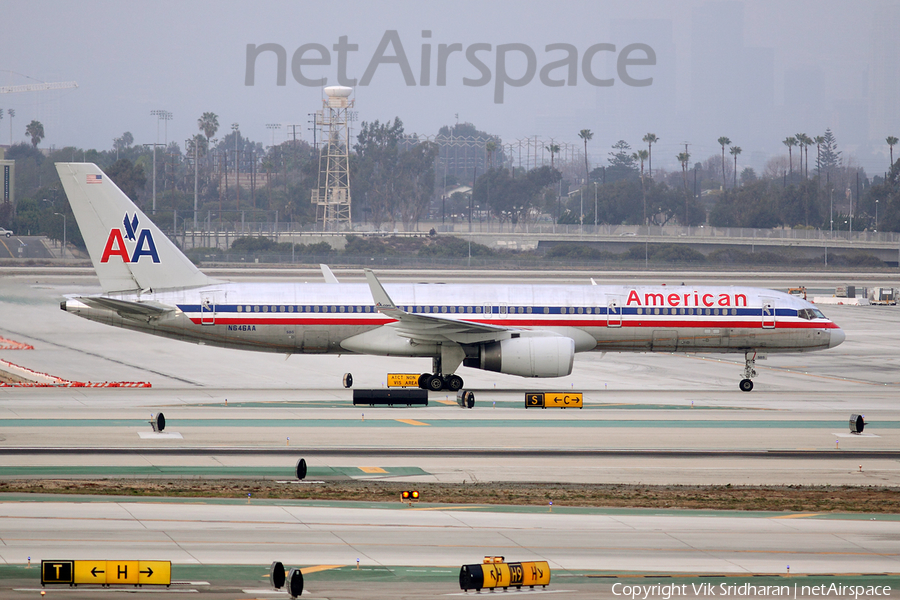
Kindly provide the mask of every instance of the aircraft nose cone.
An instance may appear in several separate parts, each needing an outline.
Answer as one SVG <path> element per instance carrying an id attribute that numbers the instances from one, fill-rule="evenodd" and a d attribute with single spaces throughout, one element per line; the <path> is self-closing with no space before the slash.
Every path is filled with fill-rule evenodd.
<path id="1" fill-rule="evenodd" d="M 839 345 L 844 341 L 846 336 L 842 329 L 838 328 L 839 329 L 831 329 L 830 334 L 829 348 L 833 348 Z"/>

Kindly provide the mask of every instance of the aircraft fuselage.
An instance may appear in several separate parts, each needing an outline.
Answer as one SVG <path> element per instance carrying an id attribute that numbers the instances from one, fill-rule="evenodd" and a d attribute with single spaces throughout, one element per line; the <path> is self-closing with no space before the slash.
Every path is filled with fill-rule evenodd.
<path id="1" fill-rule="evenodd" d="M 574 338 L 576 351 L 655 352 L 800 352 L 826 349 L 844 341 L 843 332 L 806 301 L 780 292 L 746 287 L 498 285 L 472 284 L 390 284 L 385 286 L 399 308 L 411 313 L 531 331 L 546 331 Z M 137 318 L 70 300 L 64 303 L 65 310 L 91 320 L 179 340 L 223 347 L 282 353 L 340 353 L 359 352 L 392 356 L 440 356 L 439 344 L 403 342 L 384 345 L 376 340 L 358 346 L 346 341 L 396 321 L 378 312 L 367 284 L 224 283 L 209 287 L 142 294 L 107 294 L 128 302 L 153 302 L 178 308 L 156 317 Z"/>

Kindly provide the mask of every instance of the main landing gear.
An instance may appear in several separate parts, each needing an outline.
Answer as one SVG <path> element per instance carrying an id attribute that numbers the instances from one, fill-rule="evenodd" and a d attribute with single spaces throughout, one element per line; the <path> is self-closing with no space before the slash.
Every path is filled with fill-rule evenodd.
<path id="1" fill-rule="evenodd" d="M 751 392 L 754 386 L 752 378 L 756 377 L 757 373 L 755 369 L 755 363 L 757 356 L 757 351 L 749 351 L 745 353 L 745 365 L 743 373 L 744 380 L 743 378 L 739 385 L 740 390 L 744 392 Z"/>
<path id="2" fill-rule="evenodd" d="M 449 390 L 455 392 L 463 388 L 464 383 L 462 378 L 453 374 L 443 377 L 437 374 L 424 373 L 419 376 L 418 384 L 420 388 L 435 392 L 443 390 Z"/>
<path id="3" fill-rule="evenodd" d="M 424 373 L 419 376 L 418 382 L 418 386 L 423 389 L 436 392 L 443 390 L 447 390 L 455 392 L 463 388 L 464 382 L 462 378 L 454 374 L 443 375 L 441 372 L 441 359 L 436 356 L 433 360 L 433 368 L 434 374 L 428 373 Z"/>

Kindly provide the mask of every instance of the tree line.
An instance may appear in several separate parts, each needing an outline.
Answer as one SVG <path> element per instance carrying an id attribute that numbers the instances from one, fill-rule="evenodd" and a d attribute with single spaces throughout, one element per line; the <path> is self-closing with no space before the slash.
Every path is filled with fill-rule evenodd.
<path id="1" fill-rule="evenodd" d="M 559 145 L 547 145 L 550 163 L 528 168 L 516 166 L 498 137 L 466 123 L 443 127 L 435 138 L 420 140 L 406 134 L 399 116 L 389 121 L 362 122 L 350 152 L 350 175 L 354 222 L 414 230 L 423 221 L 493 220 L 511 230 L 522 230 L 526 224 L 544 220 L 561 224 L 692 225 L 765 228 L 782 227 L 900 231 L 900 160 L 894 163 L 893 150 L 898 138 L 887 136 L 891 168 L 883 175 L 870 176 L 849 157 L 844 157 L 830 128 L 817 137 L 798 133 L 782 140 L 788 155 L 771 158 L 762 172 L 738 165 L 743 150 L 725 135 L 716 139 L 721 151 L 697 162 L 686 149 L 674 156 L 681 169 L 669 171 L 653 166 L 653 151 L 660 138 L 652 133 L 644 135 L 637 149 L 624 140 L 616 141 L 599 164 L 589 165 L 588 145 L 595 135 L 589 128 L 577 132 L 584 147 L 584 170 L 558 164 Z M 319 149 L 300 139 L 266 146 L 243 135 L 236 125 L 219 138 L 218 114 L 206 111 L 197 120 L 197 132 L 182 144 L 172 141 L 156 151 L 156 218 L 182 229 L 194 218 L 194 186 L 197 182 L 198 220 L 231 223 L 244 220 L 309 225 L 315 221 L 315 208 L 310 202 L 310 191 L 318 185 Z M 62 237 L 62 214 L 70 214 L 53 163 L 80 160 L 97 163 L 145 212 L 152 212 L 154 145 L 136 144 L 130 131 L 117 136 L 108 150 L 65 148 L 44 153 L 38 147 L 44 136 L 43 125 L 33 120 L 25 129 L 32 141 L 11 146 L 5 157 L 16 161 L 17 210 L 0 205 L 0 225 L 20 232 Z M 457 150 L 438 142 L 449 139 L 472 139 L 461 159 Z M 69 238 L 79 243 L 76 230 Z"/>

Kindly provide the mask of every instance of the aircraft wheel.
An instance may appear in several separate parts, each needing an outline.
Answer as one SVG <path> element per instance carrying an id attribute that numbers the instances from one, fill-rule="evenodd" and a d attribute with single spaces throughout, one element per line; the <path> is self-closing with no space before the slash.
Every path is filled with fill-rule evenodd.
<path id="1" fill-rule="evenodd" d="M 456 375 L 451 375 L 446 378 L 445 383 L 445 387 L 449 390 L 454 392 L 458 391 L 463 388 L 464 383 L 462 378 Z"/>
<path id="2" fill-rule="evenodd" d="M 442 378 L 436 375 L 430 375 L 426 382 L 426 390 L 437 392 L 442 390 L 444 386 L 444 383 Z"/>
<path id="3" fill-rule="evenodd" d="M 751 379 L 742 379 L 739 385 L 741 391 L 748 392 L 752 391 L 754 385 Z"/>
<path id="4" fill-rule="evenodd" d="M 424 373 L 419 376 L 418 381 L 418 387 L 422 389 L 428 389 L 427 384 L 428 380 L 432 375 L 428 373 Z"/>

